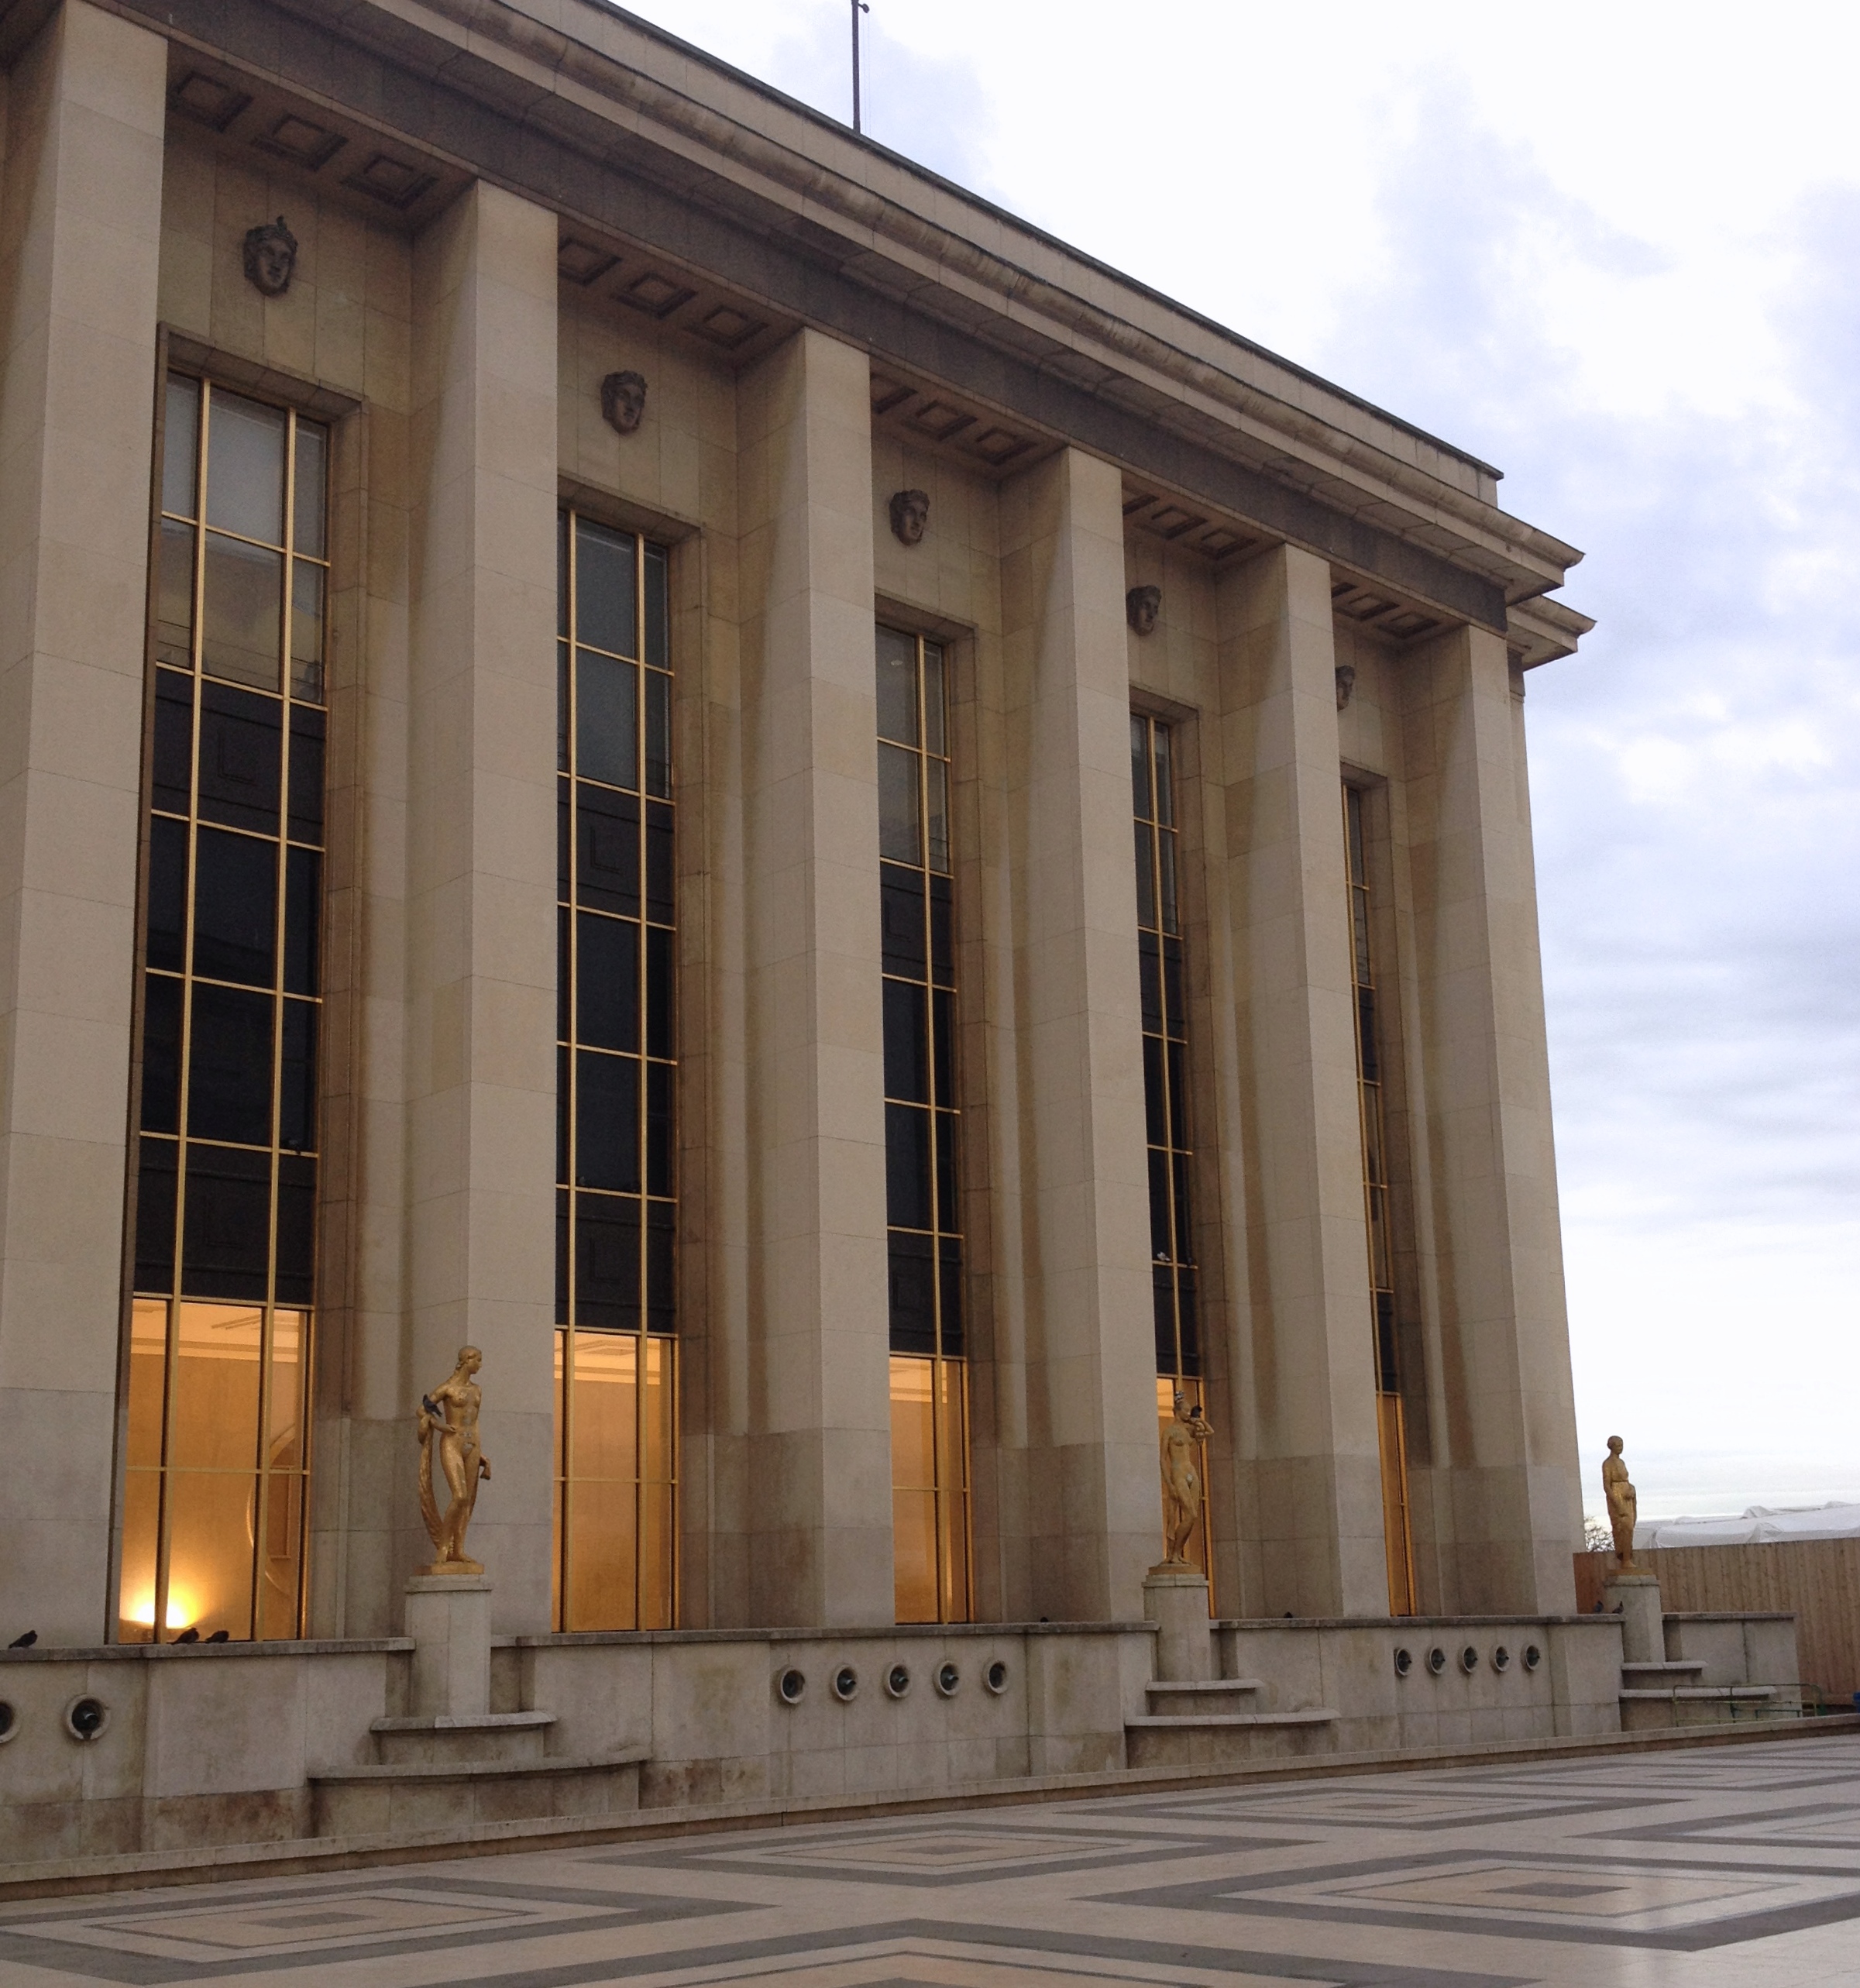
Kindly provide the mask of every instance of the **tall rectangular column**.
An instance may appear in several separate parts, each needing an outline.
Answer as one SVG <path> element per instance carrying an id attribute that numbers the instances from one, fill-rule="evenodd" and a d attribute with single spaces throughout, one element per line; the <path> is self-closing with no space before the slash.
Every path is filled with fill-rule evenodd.
<path id="1" fill-rule="evenodd" d="M 1580 1539 L 1580 1499 L 1562 1264 L 1521 700 L 1501 636 L 1461 627 L 1404 659 L 1403 723 L 1415 910 L 1415 953 L 1427 1077 L 1421 1109 L 1432 1177 L 1432 1235 L 1438 1267 L 1446 1429 L 1435 1436 L 1436 1475 L 1446 1486 L 1453 1543 L 1442 1558 L 1457 1587 L 1442 1602 L 1463 1613 L 1565 1611 L 1574 1606 L 1571 1554 Z"/>
<path id="2" fill-rule="evenodd" d="M 407 1439 L 394 1497 L 404 1543 L 401 1574 L 431 1558 L 414 1506 L 414 1408 L 469 1343 L 483 1352 L 483 1448 L 496 1474 L 482 1489 L 467 1547 L 493 1582 L 493 1628 L 502 1634 L 547 1630 L 551 1605 L 554 1280 L 556 679 L 556 218 L 548 210 L 480 182 L 425 232 L 414 253 L 411 773 L 407 848 L 408 1325 L 397 1410 Z"/>
<path id="3" fill-rule="evenodd" d="M 1115 467 L 1070 449 L 1017 480 L 1002 495 L 1003 652 L 1025 866 L 1015 966 L 1024 1003 L 1020 1113 L 1031 1199 L 1020 1211 L 1029 1280 L 1029 1511 L 1035 1611 L 1057 1620 L 1141 1619 L 1143 1572 L 1162 1556 L 1136 895 L 1132 855 L 1129 667 L 1126 636 L 1121 478 Z"/>
<path id="4" fill-rule="evenodd" d="M 1219 599 L 1222 745 L 1233 957 L 1235 960 L 1238 1123 L 1221 1127 L 1222 1142 L 1241 1156 L 1245 1274 L 1239 1308 L 1243 1339 L 1235 1365 L 1247 1422 L 1236 1448 L 1250 1527 L 1257 1541 L 1259 1594 L 1246 1600 L 1250 1613 L 1319 1615 L 1387 1614 L 1390 1604 L 1384 1542 L 1351 974 L 1329 566 L 1315 556 L 1288 545 L 1251 561 L 1223 580 Z"/>
<path id="5" fill-rule="evenodd" d="M 33 1629 L 46 1645 L 102 1641 L 115 1615 L 109 1584 L 132 1006 L 152 435 L 167 50 L 160 36 L 77 0 L 66 0 L 7 77 L 4 196 L 0 211 L 0 1642 Z"/>
<path id="6" fill-rule="evenodd" d="M 756 1625 L 854 1626 L 893 1620 L 869 368 L 864 353 L 806 330 L 754 368 L 740 387 L 739 419 L 750 1228 L 748 1434 L 737 1516 L 748 1579 L 735 1605 Z"/>

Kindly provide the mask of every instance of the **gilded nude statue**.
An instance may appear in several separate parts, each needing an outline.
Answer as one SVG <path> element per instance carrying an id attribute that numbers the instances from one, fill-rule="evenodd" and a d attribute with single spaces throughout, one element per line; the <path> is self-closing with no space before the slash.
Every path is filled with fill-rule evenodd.
<path id="1" fill-rule="evenodd" d="M 1202 1465 L 1203 1446 L 1214 1432 L 1198 1408 L 1191 1405 L 1187 1392 L 1178 1389 L 1174 1395 L 1174 1419 L 1163 1427 L 1160 1445 L 1161 1473 L 1164 1493 L 1166 1549 L 1164 1566 L 1189 1566 L 1186 1549 L 1199 1522 L 1204 1491 Z"/>
<path id="2" fill-rule="evenodd" d="M 1623 1439 L 1618 1435 L 1608 1438 L 1608 1455 L 1602 1464 L 1601 1474 L 1619 1572 L 1638 1572 L 1633 1562 L 1633 1539 L 1638 1512 L 1638 1497 L 1622 1456 Z"/>
<path id="3" fill-rule="evenodd" d="M 479 1426 L 482 1392 L 474 1377 L 482 1365 L 482 1355 L 475 1347 L 461 1348 L 455 1371 L 446 1381 L 421 1398 L 417 1429 L 421 1448 L 418 1481 L 421 1514 L 435 1549 L 435 1561 L 420 1572 L 430 1576 L 482 1574 L 482 1564 L 464 1556 L 465 1535 L 473 1515 L 479 1482 L 491 1477 L 490 1468 L 480 1447 Z M 440 1472 L 450 1491 L 450 1502 L 442 1518 L 437 1508 L 434 1486 L 435 1450 Z"/>

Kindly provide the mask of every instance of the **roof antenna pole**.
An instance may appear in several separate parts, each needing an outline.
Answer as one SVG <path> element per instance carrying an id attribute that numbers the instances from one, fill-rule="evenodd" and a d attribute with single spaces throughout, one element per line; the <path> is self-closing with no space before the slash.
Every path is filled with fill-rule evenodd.
<path id="1" fill-rule="evenodd" d="M 851 0 L 851 31 L 853 125 L 855 133 L 861 132 L 860 15 L 871 12 L 866 0 Z"/>

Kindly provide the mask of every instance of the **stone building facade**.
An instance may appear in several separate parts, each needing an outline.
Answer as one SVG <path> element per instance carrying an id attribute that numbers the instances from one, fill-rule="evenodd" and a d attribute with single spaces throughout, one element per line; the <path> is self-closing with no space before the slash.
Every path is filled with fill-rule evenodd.
<path id="1" fill-rule="evenodd" d="M 1194 1559 L 1224 1620 L 1568 1614 L 1580 1520 L 1523 740 L 1525 672 L 1572 651 L 1587 621 L 1551 598 L 1577 554 L 1500 507 L 1497 473 L 596 0 L 15 0 L 0 8 L 5 79 L 0 462 L 0 1640 L 33 1629 L 43 1651 L 205 1639 L 369 1647 L 400 1632 L 405 1580 L 430 1555 L 414 1489 L 414 1414 L 467 1342 L 482 1350 L 486 1483 L 473 1529 L 502 1636 L 880 1629 L 897 1622 L 1130 1624 L 1163 1543 L 1157 1431 L 1178 1388 L 1211 1423 Z"/>

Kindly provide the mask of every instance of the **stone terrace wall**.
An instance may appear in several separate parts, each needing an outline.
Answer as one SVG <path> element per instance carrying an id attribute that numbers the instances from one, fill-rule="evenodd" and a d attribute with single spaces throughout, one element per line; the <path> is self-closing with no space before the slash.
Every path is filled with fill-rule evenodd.
<path id="1" fill-rule="evenodd" d="M 1847 1703 L 1860 1688 L 1860 1539 L 1646 1549 L 1636 1556 L 1660 1580 L 1663 1608 L 1670 1613 L 1793 1612 L 1802 1683 L 1818 1687 L 1830 1699 Z M 1585 1553 L 1575 1556 L 1578 1608 L 1590 1613 L 1599 1598 L 1607 1553 Z"/>

